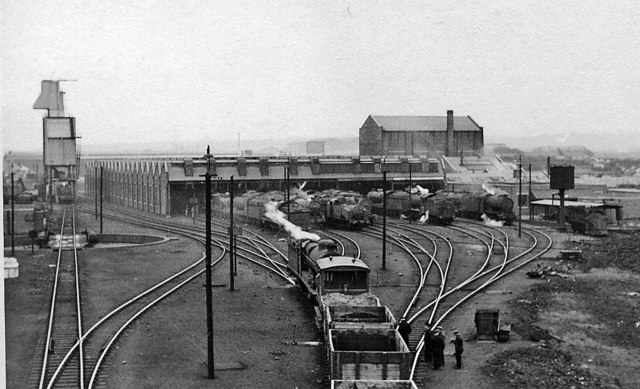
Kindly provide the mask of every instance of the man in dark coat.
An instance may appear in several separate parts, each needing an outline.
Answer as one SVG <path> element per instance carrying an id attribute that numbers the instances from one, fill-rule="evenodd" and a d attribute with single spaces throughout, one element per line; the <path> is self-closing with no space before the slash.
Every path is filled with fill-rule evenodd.
<path id="1" fill-rule="evenodd" d="M 431 329 L 431 325 L 432 324 L 429 323 L 425 324 L 424 345 L 424 352 L 425 362 L 430 363 L 432 360 L 432 356 L 433 352 L 432 347 L 432 339 L 433 335 Z"/>
<path id="2" fill-rule="evenodd" d="M 453 343 L 455 348 L 456 367 L 457 369 L 461 369 L 461 357 L 463 353 L 463 340 L 458 330 L 454 330 L 453 334 L 456 336 L 452 339 L 450 343 Z"/>
<path id="3" fill-rule="evenodd" d="M 436 371 L 440 366 L 444 365 L 444 356 L 443 358 L 444 353 L 445 343 L 440 330 L 437 328 L 431 340 L 431 346 L 433 354 L 433 364 Z"/>
<path id="4" fill-rule="evenodd" d="M 412 331 L 411 325 L 408 323 L 405 317 L 403 317 L 400 321 L 399 325 L 398 326 L 398 331 L 403 339 L 407 345 L 408 347 L 409 343 L 409 335 Z"/>

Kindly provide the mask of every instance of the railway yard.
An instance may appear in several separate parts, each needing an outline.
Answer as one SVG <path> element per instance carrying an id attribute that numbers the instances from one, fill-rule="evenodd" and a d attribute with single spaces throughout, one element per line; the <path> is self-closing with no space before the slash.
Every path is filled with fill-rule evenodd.
<path id="1" fill-rule="evenodd" d="M 207 380 L 207 354 L 203 252 L 204 220 L 183 217 L 163 218 L 109 204 L 104 212 L 104 235 L 156 236 L 158 241 L 141 245 L 101 244 L 77 252 L 78 288 L 73 281 L 76 274 L 69 249 L 62 250 L 19 248 L 20 277 L 6 280 L 7 387 L 202 387 L 239 388 L 254 387 L 331 388 L 332 368 L 325 337 L 316 323 L 316 313 L 286 269 L 287 233 L 241 223 L 243 234 L 238 237 L 237 261 L 232 292 L 228 257 L 221 248 L 228 246 L 227 219 L 213 219 L 214 380 Z M 460 218 L 449 226 L 422 225 L 390 218 L 387 224 L 387 257 L 381 258 L 382 223 L 356 230 L 329 228 L 312 231 L 322 237 L 336 240 L 343 255 L 361 259 L 369 267 L 370 290 L 393 315 L 396 321 L 405 316 L 413 327 L 408 343 L 410 366 L 399 365 L 401 378 L 423 388 L 480 387 L 637 387 L 640 378 L 633 365 L 638 356 L 637 264 L 628 258 L 634 256 L 627 237 L 594 238 L 558 232 L 548 226 L 524 224 L 520 238 L 517 227 L 491 227 Z M 441 324 L 446 335 L 445 367 L 437 371 L 425 363 L 422 354 L 424 323 Z M 500 324 L 511 326 L 507 342 L 481 339 L 474 323 L 475 310 L 499 310 Z M 76 232 L 99 229 L 92 202 L 85 199 L 68 206 L 55 205 L 58 216 L 66 207 L 69 220 L 75 211 Z M 465 340 L 462 370 L 453 369 L 453 346 L 447 343 L 457 328 Z M 565 250 L 582 249 L 583 260 L 558 259 Z M 49 316 L 57 268 L 59 272 L 55 314 Z M 60 219 L 57 227 L 74 227 Z M 526 272 L 538 272 L 537 277 L 529 277 Z M 135 238 L 148 243 L 154 238 Z"/>

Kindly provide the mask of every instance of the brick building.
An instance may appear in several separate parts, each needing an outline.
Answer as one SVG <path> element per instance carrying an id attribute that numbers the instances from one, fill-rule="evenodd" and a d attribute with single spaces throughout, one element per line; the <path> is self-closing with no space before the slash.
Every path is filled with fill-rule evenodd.
<path id="1" fill-rule="evenodd" d="M 359 155 L 364 156 L 379 156 L 400 155 L 427 156 L 433 158 L 439 158 L 443 156 L 458 156 L 462 154 L 482 154 L 484 145 L 483 128 L 476 123 L 470 116 L 453 116 L 453 111 L 449 110 L 446 116 L 385 116 L 371 115 L 366 119 L 359 132 Z"/>

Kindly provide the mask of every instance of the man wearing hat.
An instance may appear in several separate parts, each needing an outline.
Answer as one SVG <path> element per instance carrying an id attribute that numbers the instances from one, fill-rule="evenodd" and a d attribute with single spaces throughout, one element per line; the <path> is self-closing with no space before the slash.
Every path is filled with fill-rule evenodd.
<path id="1" fill-rule="evenodd" d="M 455 338 L 452 339 L 450 343 L 454 344 L 455 350 L 456 365 L 455 368 L 460 369 L 461 369 L 462 362 L 461 364 L 461 358 L 463 351 L 463 340 L 458 330 L 457 329 L 453 331 Z"/>
<path id="2" fill-rule="evenodd" d="M 429 363 L 432 362 L 432 356 L 433 352 L 432 347 L 432 340 L 433 334 L 431 330 L 432 324 L 430 323 L 425 323 L 424 344 L 424 354 L 425 362 Z"/>
<path id="3" fill-rule="evenodd" d="M 402 317 L 398 326 L 398 331 L 403 339 L 407 345 L 408 347 L 409 343 L 409 335 L 412 331 L 411 325 L 408 323 L 405 317 Z"/>
<path id="4" fill-rule="evenodd" d="M 440 366 L 444 365 L 444 351 L 445 345 L 444 336 L 442 333 L 442 329 L 438 326 L 435 330 L 431 341 L 431 345 L 433 356 L 433 364 L 436 371 Z"/>

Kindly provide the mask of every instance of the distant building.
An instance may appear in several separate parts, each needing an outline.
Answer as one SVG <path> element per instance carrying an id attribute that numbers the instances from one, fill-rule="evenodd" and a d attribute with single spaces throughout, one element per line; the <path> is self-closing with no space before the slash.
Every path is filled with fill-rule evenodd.
<path id="1" fill-rule="evenodd" d="M 306 151 L 307 155 L 317 155 L 321 156 L 325 154 L 325 142 L 323 141 L 307 141 L 306 144 Z"/>
<path id="2" fill-rule="evenodd" d="M 453 156 L 477 154 L 482 154 L 484 145 L 483 128 L 476 123 L 470 116 L 453 116 L 453 111 L 449 110 L 446 116 L 388 116 L 370 115 L 359 130 L 359 155 L 364 156 L 378 156 L 401 155 L 425 156 L 437 158 L 443 156 Z"/>

